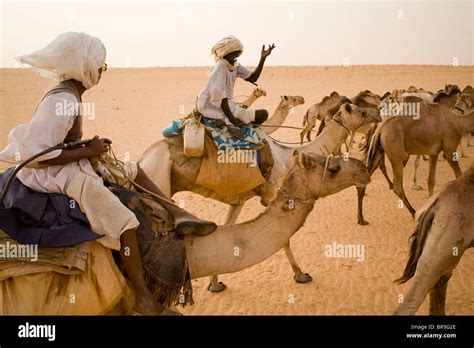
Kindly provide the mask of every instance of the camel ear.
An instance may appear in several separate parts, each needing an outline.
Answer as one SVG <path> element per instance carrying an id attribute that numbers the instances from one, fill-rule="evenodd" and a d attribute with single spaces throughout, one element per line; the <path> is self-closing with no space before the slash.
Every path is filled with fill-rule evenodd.
<path id="1" fill-rule="evenodd" d="M 292 157 L 294 158 L 297 157 L 299 158 L 300 151 L 299 150 L 295 148 L 292 153 Z"/>
<path id="2" fill-rule="evenodd" d="M 340 164 L 336 163 L 333 161 L 329 160 L 328 167 L 327 167 L 330 172 L 334 174 L 336 174 L 341 168 Z"/>
<path id="3" fill-rule="evenodd" d="M 288 96 L 286 95 L 284 96 L 283 96 L 285 100 L 288 100 Z"/>
<path id="4" fill-rule="evenodd" d="M 350 113 L 352 110 L 351 104 L 350 103 L 346 103 L 344 106 L 346 111 Z"/>
<path id="5" fill-rule="evenodd" d="M 304 152 L 300 152 L 299 155 L 299 163 L 302 168 L 309 169 L 312 167 L 312 163 L 311 158 L 308 153 Z"/>
<path id="6" fill-rule="evenodd" d="M 383 100 L 390 96 L 391 93 L 390 92 L 386 92 L 381 98 L 381 100 Z"/>

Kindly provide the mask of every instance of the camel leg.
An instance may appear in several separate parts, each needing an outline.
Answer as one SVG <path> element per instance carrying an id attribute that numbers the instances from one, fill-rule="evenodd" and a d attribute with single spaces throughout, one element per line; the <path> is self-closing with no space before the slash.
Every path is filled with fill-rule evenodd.
<path id="1" fill-rule="evenodd" d="M 452 276 L 452 272 L 451 274 L 441 276 L 430 293 L 430 315 L 445 315 L 445 307 L 447 288 L 449 280 Z"/>
<path id="2" fill-rule="evenodd" d="M 294 280 L 298 283 L 307 283 L 312 281 L 312 277 L 307 273 L 303 273 L 295 260 L 294 256 L 290 247 L 290 241 L 289 241 L 283 245 L 283 248 L 294 272 Z"/>
<path id="3" fill-rule="evenodd" d="M 430 155 L 429 158 L 429 165 L 428 186 L 428 197 L 431 197 L 433 194 L 436 178 L 436 168 L 438 159 L 438 155 Z"/>
<path id="4" fill-rule="evenodd" d="M 443 155 L 446 160 L 447 160 L 453 171 L 455 175 L 456 179 L 460 177 L 462 175 L 462 171 L 459 164 L 459 161 L 455 160 L 453 160 L 451 153 L 452 152 L 444 152 L 443 150 Z"/>
<path id="5" fill-rule="evenodd" d="M 358 212 L 357 216 L 358 220 L 358 224 L 364 226 L 369 224 L 368 221 L 365 220 L 363 216 L 363 200 L 365 195 L 366 187 L 357 187 L 358 203 Z"/>
<path id="6" fill-rule="evenodd" d="M 234 224 L 236 221 L 244 205 L 243 204 L 241 205 L 230 205 L 225 219 L 224 224 Z M 221 292 L 226 289 L 226 285 L 222 282 L 218 281 L 218 275 L 213 275 L 209 277 L 210 282 L 207 288 L 210 292 Z"/>
<path id="7" fill-rule="evenodd" d="M 392 162 L 393 173 L 394 181 L 394 193 L 402 200 L 404 204 L 412 215 L 414 217 L 416 211 L 415 210 L 411 205 L 408 200 L 404 191 L 403 186 L 403 163 L 398 162 L 394 163 Z"/>
<path id="8" fill-rule="evenodd" d="M 462 144 L 462 137 L 461 140 L 459 143 L 458 148 L 458 152 L 459 152 L 461 157 L 463 158 L 467 158 L 469 157 L 465 154 L 463 145 Z"/>
<path id="9" fill-rule="evenodd" d="M 385 157 L 382 157 L 380 161 L 380 165 L 379 168 L 383 174 L 389 185 L 389 189 L 392 190 L 393 190 L 393 183 L 389 177 L 388 174 L 385 164 Z"/>
<path id="10" fill-rule="evenodd" d="M 422 190 L 423 188 L 421 186 L 417 185 L 417 173 L 419 166 L 421 156 L 419 155 L 417 155 L 415 160 L 414 162 L 414 166 L 413 183 L 412 190 Z"/>

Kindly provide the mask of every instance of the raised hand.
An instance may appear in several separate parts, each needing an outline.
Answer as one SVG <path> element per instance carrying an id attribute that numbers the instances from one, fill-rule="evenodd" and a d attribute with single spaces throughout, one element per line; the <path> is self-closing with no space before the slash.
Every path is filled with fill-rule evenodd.
<path id="1" fill-rule="evenodd" d="M 265 45 L 262 46 L 261 57 L 261 58 L 265 58 L 270 55 L 272 51 L 275 47 L 275 44 L 271 44 L 273 45 L 269 45 L 268 49 L 265 49 Z"/>

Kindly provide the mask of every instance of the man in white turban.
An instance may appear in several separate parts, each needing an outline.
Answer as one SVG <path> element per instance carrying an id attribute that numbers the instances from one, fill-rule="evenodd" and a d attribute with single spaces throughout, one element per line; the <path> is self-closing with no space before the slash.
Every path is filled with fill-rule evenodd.
<path id="1" fill-rule="evenodd" d="M 267 110 L 258 110 L 246 109 L 236 104 L 233 99 L 233 92 L 236 78 L 239 77 L 247 81 L 255 84 L 261 73 L 266 59 L 271 53 L 275 46 L 274 44 L 270 45 L 267 50 L 263 44 L 259 64 L 255 70 L 251 72 L 237 62 L 237 58 L 243 53 L 243 46 L 239 39 L 231 35 L 223 38 L 214 45 L 211 52 L 215 59 L 216 63 L 210 75 L 208 82 L 198 96 L 197 107 L 198 111 L 204 116 L 208 118 L 225 120 L 227 125 L 233 125 L 240 127 L 250 123 L 257 125 L 262 123 L 268 118 L 268 114 Z"/>
<path id="2" fill-rule="evenodd" d="M 7 146 L 0 154 L 0 160 L 11 163 L 20 163 L 35 154 L 61 143 L 67 143 L 80 140 L 82 136 L 82 121 L 81 112 L 82 94 L 99 82 L 101 75 L 108 68 L 105 63 L 106 49 L 100 39 L 83 33 L 68 32 L 60 35 L 51 43 L 39 51 L 19 58 L 20 62 L 31 66 L 39 75 L 57 80 L 56 84 L 49 87 L 40 101 L 29 124 L 22 124 L 16 127 L 10 132 Z M 136 238 L 136 231 L 139 223 L 133 212 L 126 208 L 115 195 L 104 186 L 102 178 L 94 172 L 89 159 L 107 152 L 110 141 L 95 136 L 86 146 L 49 152 L 35 160 L 35 166 L 24 167 L 16 176 L 23 184 L 36 191 L 50 193 L 62 193 L 74 199 L 86 215 L 93 231 L 104 236 L 96 241 L 108 248 L 119 250 L 129 278 L 135 293 L 135 311 L 142 314 L 158 314 L 163 310 L 162 305 L 155 301 L 147 288 Z M 168 201 L 159 203 L 174 216 L 176 231 L 204 235 L 216 230 L 216 224 L 201 220 Z M 127 162 L 130 176 L 137 184 L 162 197 L 166 197 L 135 162 Z M 58 114 L 57 106 L 65 103 L 76 107 Z"/>

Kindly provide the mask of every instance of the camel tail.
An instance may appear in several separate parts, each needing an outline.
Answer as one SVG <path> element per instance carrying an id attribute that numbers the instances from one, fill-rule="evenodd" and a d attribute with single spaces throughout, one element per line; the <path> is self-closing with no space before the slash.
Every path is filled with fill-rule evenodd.
<path id="1" fill-rule="evenodd" d="M 360 149 L 363 153 L 366 158 L 370 147 L 371 141 L 372 138 L 377 128 L 377 125 L 375 125 L 370 128 L 368 133 L 367 136 L 367 141 L 365 145 Z"/>
<path id="2" fill-rule="evenodd" d="M 307 123 L 308 119 L 309 112 L 309 108 L 304 115 L 303 120 L 303 127 L 305 127 Z"/>
<path id="3" fill-rule="evenodd" d="M 410 248 L 408 260 L 403 274 L 400 278 L 394 281 L 397 284 L 402 284 L 406 282 L 413 277 L 416 271 L 418 261 L 423 251 L 424 246 L 434 218 L 434 213 L 432 208 L 437 200 L 434 200 L 421 214 L 417 216 L 417 221 L 414 233 L 412 235 L 410 238 Z"/>
<path id="4" fill-rule="evenodd" d="M 369 173 L 373 173 L 378 165 L 380 164 L 380 160 L 376 160 L 384 156 L 384 150 L 381 144 L 380 139 L 381 133 L 379 129 L 373 136 L 370 142 L 370 146 L 367 146 L 365 156 L 367 160 L 367 168 L 369 171 Z"/>

